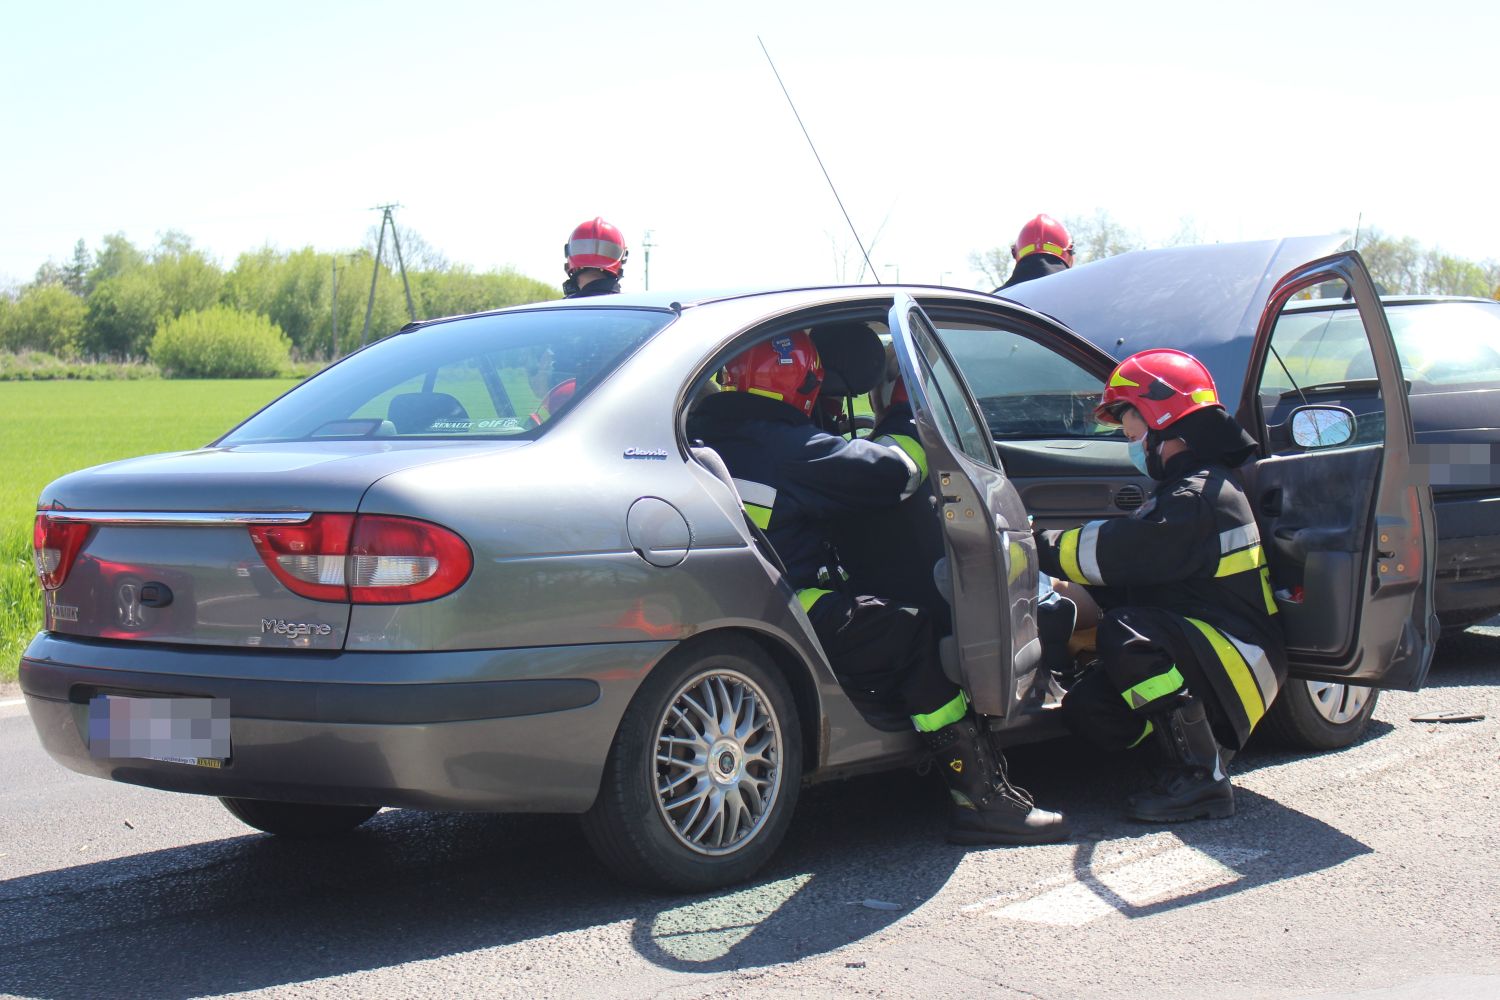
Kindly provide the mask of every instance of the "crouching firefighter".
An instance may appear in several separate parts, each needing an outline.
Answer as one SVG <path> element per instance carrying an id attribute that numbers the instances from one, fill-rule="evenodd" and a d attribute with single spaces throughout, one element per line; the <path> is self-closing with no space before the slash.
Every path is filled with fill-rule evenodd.
<path id="1" fill-rule="evenodd" d="M 920 488 L 925 478 L 925 456 L 863 438 L 848 441 L 812 425 L 822 374 L 818 355 L 809 332 L 799 330 L 778 335 L 729 360 L 725 390 L 701 401 L 689 421 L 688 433 L 718 452 L 733 477 L 749 519 L 764 531 L 780 559 L 836 675 L 845 687 L 901 707 L 937 757 L 955 804 L 948 836 L 952 842 L 1014 844 L 1053 842 L 1068 836 L 1062 816 L 1035 808 L 1029 795 L 1011 785 L 982 720 L 969 708 L 967 696 L 942 671 L 930 620 L 924 611 L 880 598 L 846 593 L 844 576 L 824 529 L 827 521 L 852 512 L 897 504 Z"/>
<path id="2" fill-rule="evenodd" d="M 1095 415 L 1103 423 L 1123 424 L 1134 465 L 1158 482 L 1152 497 L 1128 518 L 1094 521 L 1073 529 L 1037 533 L 1042 571 L 1086 586 L 1102 610 L 1097 632 L 1099 664 L 1070 688 L 1062 702 L 1065 722 L 1077 733 L 1108 749 L 1135 747 L 1153 738 L 1166 760 L 1151 789 L 1130 797 L 1127 810 L 1132 819 L 1157 822 L 1228 816 L 1234 812 L 1233 790 L 1224 766 L 1268 710 L 1287 674 L 1286 654 L 1253 508 L 1229 472 L 1252 457 L 1256 443 L 1220 405 L 1210 373 L 1195 357 L 1162 348 L 1131 355 L 1112 372 Z"/>

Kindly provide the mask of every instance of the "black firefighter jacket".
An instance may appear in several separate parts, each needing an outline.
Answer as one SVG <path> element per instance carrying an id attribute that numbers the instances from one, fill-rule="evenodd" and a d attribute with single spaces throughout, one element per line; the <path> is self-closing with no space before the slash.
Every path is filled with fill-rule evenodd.
<path id="1" fill-rule="evenodd" d="M 1205 462 L 1189 450 L 1166 462 L 1163 478 L 1148 501 L 1127 518 L 1097 520 L 1069 530 L 1038 532 L 1038 556 L 1043 572 L 1089 586 L 1102 608 L 1131 606 L 1157 608 L 1211 625 L 1224 639 L 1207 638 L 1221 655 L 1234 656 L 1223 644 L 1227 641 L 1251 658 L 1262 651 L 1266 660 L 1249 664 L 1257 670 L 1269 666 L 1276 680 L 1265 700 L 1267 705 L 1287 676 L 1286 653 L 1261 540 L 1249 501 L 1222 464 Z"/>
<path id="2" fill-rule="evenodd" d="M 688 422 L 688 437 L 700 439 L 720 454 L 735 481 L 748 516 L 764 531 L 788 570 L 788 581 L 797 591 L 818 587 L 820 570 L 829 565 L 828 521 L 853 512 L 893 506 L 918 490 L 924 476 L 917 463 L 899 448 L 864 439 L 850 441 L 817 429 L 797 409 L 778 400 L 728 390 L 705 398 Z"/>

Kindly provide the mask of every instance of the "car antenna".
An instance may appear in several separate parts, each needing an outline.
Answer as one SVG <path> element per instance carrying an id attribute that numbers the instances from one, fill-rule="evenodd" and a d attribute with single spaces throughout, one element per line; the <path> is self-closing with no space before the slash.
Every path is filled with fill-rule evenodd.
<path id="1" fill-rule="evenodd" d="M 877 285 L 883 284 L 855 227 L 817 150 L 773 61 L 762 39 L 757 34 L 757 41 L 760 45 L 808 143 L 849 227 L 869 269 Z"/>

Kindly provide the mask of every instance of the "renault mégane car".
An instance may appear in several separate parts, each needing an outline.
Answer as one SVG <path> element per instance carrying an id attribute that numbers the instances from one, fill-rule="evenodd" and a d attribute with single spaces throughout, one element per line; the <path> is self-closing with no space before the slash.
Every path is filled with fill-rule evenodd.
<path id="1" fill-rule="evenodd" d="M 1413 688 L 1422 684 L 1438 632 L 1431 601 L 1434 520 L 1430 492 L 1411 471 L 1412 432 L 1398 361 L 1383 311 L 1357 254 L 1329 252 L 1338 240 L 1273 241 L 1132 254 L 1031 283 L 1069 279 L 1070 296 L 1108 296 L 1110 329 L 1082 336 L 1042 310 L 982 293 L 935 287 L 870 285 L 694 295 L 651 293 L 549 303 L 416 324 L 330 366 L 202 449 L 111 463 L 57 479 L 41 493 L 34 537 L 47 621 L 21 659 L 20 682 L 39 736 L 52 757 L 82 774 L 213 797 L 260 830 L 300 836 L 349 830 L 381 808 L 581 813 L 590 842 L 622 878 L 698 890 L 746 878 L 776 850 L 804 783 L 913 763 L 922 751 L 911 727 L 840 689 L 803 612 L 715 454 L 686 437 L 687 417 L 727 359 L 763 338 L 833 320 L 861 320 L 891 337 L 926 450 L 951 618 L 942 659 L 1004 742 L 1057 734 L 1057 680 L 1042 664 L 1036 625 L 1038 577 L 1028 513 L 1045 525 L 1129 512 L 1145 495 L 1120 437 L 1090 419 L 1113 356 L 1095 345 L 1110 336 L 1127 352 L 1194 331 L 1254 331 L 1244 352 L 1202 350 L 1228 407 L 1260 439 L 1267 457 L 1241 470 L 1258 514 L 1297 677 L 1319 682 Z M 1348 285 L 1373 359 L 1380 417 L 1316 403 L 1273 411 L 1257 392 L 1283 308 L 1298 291 L 1334 280 Z"/>

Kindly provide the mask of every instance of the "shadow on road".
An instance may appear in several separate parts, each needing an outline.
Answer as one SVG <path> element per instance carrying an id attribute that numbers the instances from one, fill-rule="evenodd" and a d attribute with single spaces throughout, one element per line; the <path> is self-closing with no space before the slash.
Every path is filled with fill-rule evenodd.
<path id="1" fill-rule="evenodd" d="M 659 896 L 622 888 L 594 861 L 573 819 L 386 811 L 342 841 L 301 843 L 249 835 L 69 867 L 0 882 L 0 993 L 54 997 L 183 997 L 281 986 L 621 925 L 618 943 L 664 969 L 711 973 L 788 962 L 840 948 L 882 930 L 941 892 L 967 853 L 943 842 L 945 794 L 937 777 L 902 772 L 808 788 L 782 850 L 754 883 L 696 898 Z M 1045 807 L 1066 810 L 1074 826 L 1073 892 L 1132 918 L 1184 907 L 1335 866 L 1370 850 L 1330 825 L 1241 788 L 1234 818 L 1162 829 L 1122 820 L 1124 798 L 1146 780 L 1139 755 L 1102 756 L 1078 741 L 1061 740 L 1009 750 L 1013 774 Z M 1160 853 L 1182 850 L 1185 864 L 1221 864 L 1226 873 L 1180 895 L 1139 888 L 1119 852 L 1135 848 Z M 1246 754 L 1235 763 L 1236 772 L 1293 759 L 1294 755 Z M 589 935 L 590 950 L 617 939 Z"/>
<path id="2" fill-rule="evenodd" d="M 807 790 L 784 848 L 757 881 L 722 893 L 693 897 L 657 896 L 623 888 L 597 866 L 573 819 L 387 811 L 339 842 L 297 842 L 251 835 L 62 869 L 0 882 L 0 993 L 51 997 L 190 996 L 266 988 L 475 951 L 633 920 L 632 942 L 645 958 L 666 967 L 710 971 L 782 962 L 840 947 L 880 930 L 940 890 L 964 855 L 959 849 L 938 849 L 943 825 L 941 784 L 903 773 Z M 863 900 L 881 895 L 881 871 L 900 864 L 902 895 L 895 910 L 866 908 Z M 833 901 L 837 920 L 825 916 Z"/>

